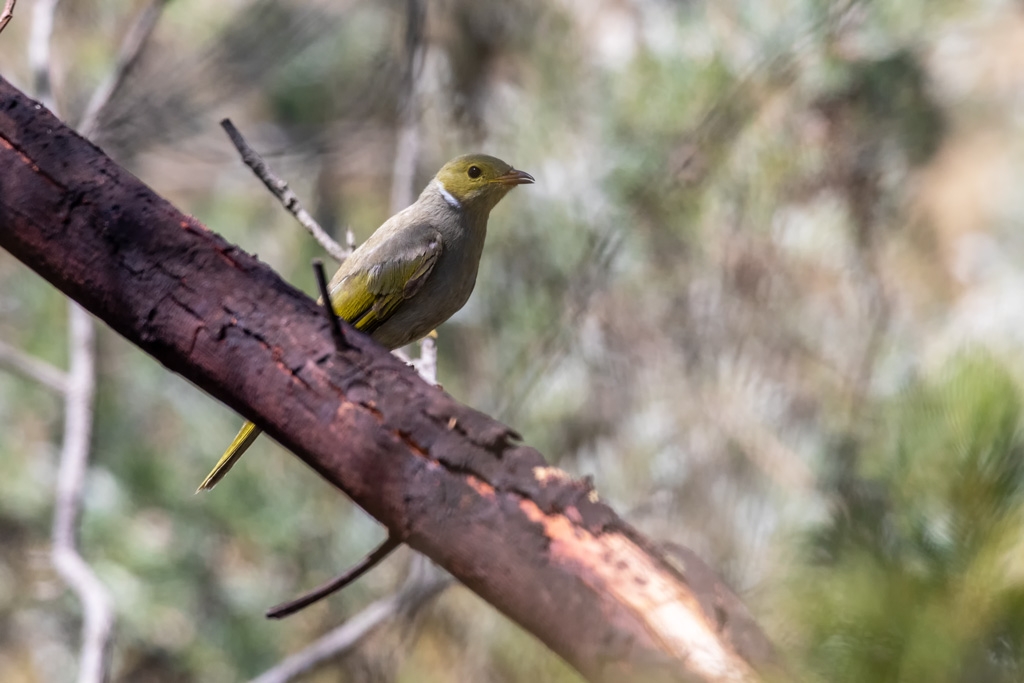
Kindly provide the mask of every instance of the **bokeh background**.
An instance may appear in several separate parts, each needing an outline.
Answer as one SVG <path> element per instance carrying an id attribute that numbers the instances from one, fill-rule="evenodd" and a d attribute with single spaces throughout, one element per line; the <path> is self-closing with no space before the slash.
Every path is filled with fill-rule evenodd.
<path id="1" fill-rule="evenodd" d="M 468 306 L 440 330 L 439 382 L 458 399 L 508 422 L 555 464 L 578 476 L 592 476 L 600 495 L 652 539 L 688 545 L 728 580 L 805 681 L 1021 681 L 1024 677 L 1024 442 L 1021 431 L 1024 334 L 1024 3 L 1016 1 L 628 0 L 229 0 L 171 0 L 139 65 L 101 116 L 96 143 L 161 194 L 313 294 L 309 259 L 322 253 L 241 163 L 217 122 L 229 115 L 332 233 L 363 239 L 450 157 L 473 149 L 494 154 L 535 175 L 538 184 L 518 189 L 494 212 L 477 288 Z M 80 538 L 83 553 L 115 595 L 115 681 L 225 681 L 252 678 L 401 585 L 411 560 L 405 549 L 346 591 L 283 622 L 267 622 L 261 612 L 349 566 L 384 537 L 383 529 L 267 438 L 210 495 L 191 495 L 242 420 L 101 326 L 96 423 Z M 14 683 L 73 679 L 80 640 L 80 608 L 49 566 L 48 548 L 63 400 L 15 373 L 0 370 L 0 680 Z M 374 633 L 353 652 L 302 679 L 312 681 L 579 681 L 568 666 L 464 588 L 456 587 Z M 74 123 L 111 65 L 140 2 L 80 0 L 59 6 L 54 37 L 54 93 L 63 119 Z M 11 257 L 0 252 L 0 339 L 63 368 L 67 363 L 67 308 L 63 296 Z M 27 52 L 32 0 L 23 0 L 0 40 L 0 74 L 31 93 Z"/>

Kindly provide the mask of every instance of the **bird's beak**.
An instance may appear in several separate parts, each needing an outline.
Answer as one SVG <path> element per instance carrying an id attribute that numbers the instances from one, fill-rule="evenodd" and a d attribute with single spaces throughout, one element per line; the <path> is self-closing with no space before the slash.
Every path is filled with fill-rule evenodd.
<path id="1" fill-rule="evenodd" d="M 536 181 L 530 174 L 519 170 L 513 169 L 502 175 L 494 178 L 494 182 L 507 185 L 514 185 L 531 184 Z"/>

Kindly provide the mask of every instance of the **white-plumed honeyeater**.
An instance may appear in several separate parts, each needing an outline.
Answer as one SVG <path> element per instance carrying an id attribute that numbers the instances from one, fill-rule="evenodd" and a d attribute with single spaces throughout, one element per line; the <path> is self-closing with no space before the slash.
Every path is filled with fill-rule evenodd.
<path id="1" fill-rule="evenodd" d="M 392 350 L 424 337 L 460 309 L 468 299 L 474 287 L 486 233 L 489 213 L 514 186 L 533 183 L 535 178 L 492 156 L 472 154 L 455 158 L 444 165 L 413 204 L 388 219 L 346 259 L 331 280 L 328 289 L 333 307 L 338 316 Z M 223 477 L 262 431 L 252 423 L 247 421 L 198 490 L 209 490 Z"/>

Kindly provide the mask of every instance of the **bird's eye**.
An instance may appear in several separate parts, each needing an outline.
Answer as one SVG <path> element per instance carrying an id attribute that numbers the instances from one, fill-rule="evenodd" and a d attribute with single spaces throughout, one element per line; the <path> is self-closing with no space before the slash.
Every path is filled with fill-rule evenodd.
<path id="1" fill-rule="evenodd" d="M 482 173 L 481 169 L 478 166 L 474 165 L 468 168 L 467 173 L 471 179 L 475 179 L 479 177 Z"/>

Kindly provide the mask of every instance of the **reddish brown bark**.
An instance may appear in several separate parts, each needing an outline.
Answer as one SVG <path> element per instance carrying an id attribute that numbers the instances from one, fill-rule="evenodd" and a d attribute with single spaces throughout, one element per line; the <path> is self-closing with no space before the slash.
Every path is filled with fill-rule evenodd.
<path id="1" fill-rule="evenodd" d="M 255 422 L 415 549 L 430 557 L 478 594 L 534 634 L 592 680 L 668 680 L 749 681 L 771 658 L 771 646 L 732 593 L 694 556 L 676 553 L 671 561 L 599 500 L 589 485 L 548 467 L 538 451 L 517 443 L 515 432 L 421 381 L 412 370 L 366 338 L 346 327 L 347 350 L 336 351 L 322 310 L 259 261 L 181 213 L 34 102 L 0 79 L 0 245 L 154 357 Z"/>

